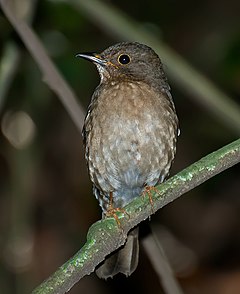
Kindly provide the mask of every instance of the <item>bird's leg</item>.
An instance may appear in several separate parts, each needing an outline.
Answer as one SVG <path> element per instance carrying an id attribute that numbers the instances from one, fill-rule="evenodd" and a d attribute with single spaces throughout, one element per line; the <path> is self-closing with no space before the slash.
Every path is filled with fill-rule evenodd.
<path id="1" fill-rule="evenodd" d="M 121 226 L 120 220 L 119 219 L 116 213 L 117 212 L 121 212 L 125 214 L 130 218 L 129 214 L 123 209 L 121 208 L 114 208 L 113 205 L 113 192 L 110 192 L 109 195 L 109 201 L 107 210 L 106 214 L 107 215 L 105 216 L 112 217 L 116 220 L 118 227 L 122 229 Z"/>
<path id="2" fill-rule="evenodd" d="M 151 210 L 153 214 L 154 211 L 154 203 L 152 198 L 151 191 L 153 191 L 158 194 L 160 195 L 158 190 L 154 187 L 156 186 L 147 186 L 147 184 L 144 188 L 143 193 L 142 191 L 142 195 L 144 198 L 147 193 L 149 200 L 149 201 L 151 205 Z"/>

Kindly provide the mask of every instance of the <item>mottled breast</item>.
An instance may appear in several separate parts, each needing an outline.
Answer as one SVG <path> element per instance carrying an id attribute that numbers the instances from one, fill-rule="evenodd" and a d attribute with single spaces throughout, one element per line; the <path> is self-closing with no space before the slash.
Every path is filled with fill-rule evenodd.
<path id="1" fill-rule="evenodd" d="M 142 82 L 121 82 L 109 84 L 109 87 L 98 87 L 95 92 L 86 117 L 84 130 L 86 150 L 86 158 L 88 162 L 90 176 L 92 181 L 102 194 L 107 194 L 113 191 L 117 197 L 125 197 L 125 203 L 129 201 L 134 197 L 138 196 L 144 185 L 152 186 L 163 179 L 168 174 L 175 152 L 177 125 L 177 119 L 171 97 L 170 92 L 159 91 Z"/>

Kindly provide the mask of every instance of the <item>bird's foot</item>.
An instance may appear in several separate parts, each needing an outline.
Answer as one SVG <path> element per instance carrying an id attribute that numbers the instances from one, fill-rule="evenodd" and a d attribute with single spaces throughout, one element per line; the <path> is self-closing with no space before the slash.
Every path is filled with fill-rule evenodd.
<path id="1" fill-rule="evenodd" d="M 125 210 L 121 208 L 117 208 L 113 207 L 113 194 L 114 193 L 110 192 L 109 202 L 108 207 L 106 212 L 106 216 L 109 217 L 113 217 L 116 221 L 119 228 L 123 231 L 119 218 L 117 215 L 117 212 L 120 212 L 127 215 L 130 219 L 130 216 Z"/>
<path id="2" fill-rule="evenodd" d="M 142 191 L 142 196 L 145 197 L 147 193 L 149 200 L 149 201 L 151 205 L 151 210 L 153 214 L 154 212 L 154 203 L 151 193 L 153 191 L 158 194 L 160 195 L 158 190 L 157 190 L 155 186 L 145 186 L 143 192 Z"/>
<path id="3" fill-rule="evenodd" d="M 130 219 L 130 216 L 124 209 L 120 208 L 115 208 L 111 206 L 109 206 L 107 210 L 106 215 L 108 217 L 113 217 L 116 221 L 119 228 L 122 229 L 121 224 L 119 218 L 117 214 L 117 212 L 120 212 L 127 215 Z"/>

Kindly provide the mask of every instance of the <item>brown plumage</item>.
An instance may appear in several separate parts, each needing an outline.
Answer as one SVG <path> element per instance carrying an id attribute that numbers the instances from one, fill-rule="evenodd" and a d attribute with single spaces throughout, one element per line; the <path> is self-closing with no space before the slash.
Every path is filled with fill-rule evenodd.
<path id="1" fill-rule="evenodd" d="M 154 186 L 164 180 L 168 174 L 175 155 L 178 126 L 178 121 L 167 81 L 162 68 L 162 64 L 156 53 L 148 46 L 133 42 L 124 42 L 112 46 L 99 54 L 85 53 L 77 55 L 95 63 L 100 74 L 101 80 L 92 97 L 85 120 L 83 132 L 85 148 L 85 155 L 91 180 L 93 184 L 94 193 L 100 204 L 105 216 L 109 208 L 110 202 L 110 195 L 112 195 L 112 207 L 117 208 L 122 208 L 134 198 L 140 196 L 146 186 Z M 135 270 L 138 263 L 138 254 L 139 250 L 138 239 L 138 227 L 129 232 L 127 243 L 122 248 L 109 257 L 105 261 L 96 271 L 98 276 L 102 278 L 112 277 L 119 272 L 128 276 Z"/>

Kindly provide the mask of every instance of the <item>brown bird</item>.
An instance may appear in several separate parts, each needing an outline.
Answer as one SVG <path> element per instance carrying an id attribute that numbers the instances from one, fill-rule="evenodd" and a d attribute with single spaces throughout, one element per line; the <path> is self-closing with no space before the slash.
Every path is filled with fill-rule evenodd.
<path id="1" fill-rule="evenodd" d="M 163 70 L 162 64 L 157 54 L 148 46 L 134 42 L 123 42 L 109 47 L 100 54 L 90 53 L 84 53 L 76 55 L 93 62 L 97 67 L 101 80 L 92 97 L 85 120 L 83 132 L 86 159 L 94 193 L 99 202 L 105 216 L 114 209 L 123 207 L 136 197 L 139 197 L 146 187 L 151 187 L 163 181 L 169 173 L 170 168 L 175 155 L 178 129 L 178 121 L 168 83 Z M 108 257 L 95 273 L 101 278 L 112 277 L 118 273 L 122 273 L 128 276 L 137 268 L 139 251 L 138 238 L 138 228 L 134 228 L 128 235 L 127 241 L 124 246 Z"/>

